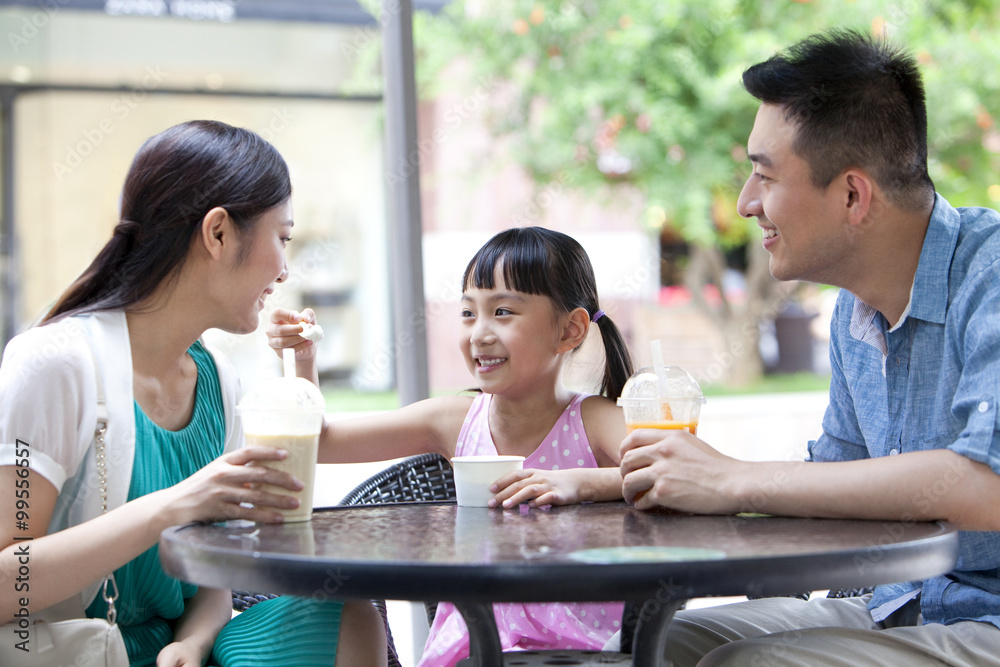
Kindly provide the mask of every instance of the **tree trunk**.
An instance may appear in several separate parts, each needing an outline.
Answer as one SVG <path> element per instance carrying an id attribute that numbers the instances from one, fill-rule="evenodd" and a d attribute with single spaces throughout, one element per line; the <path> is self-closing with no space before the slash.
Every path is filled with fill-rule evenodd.
<path id="1" fill-rule="evenodd" d="M 746 249 L 748 267 L 745 276 L 746 291 L 745 300 L 740 304 L 731 303 L 723 289 L 723 275 L 726 267 L 724 256 L 718 247 L 691 246 L 689 264 L 685 274 L 685 281 L 695 303 L 709 318 L 723 336 L 725 348 L 720 358 L 706 370 L 707 380 L 742 387 L 762 378 L 764 368 L 759 349 L 760 325 L 775 318 L 790 298 L 797 284 L 793 282 L 780 283 L 770 275 L 768 254 L 760 244 L 751 242 Z M 704 294 L 704 287 L 714 283 L 721 297 L 717 306 L 709 303 Z"/>

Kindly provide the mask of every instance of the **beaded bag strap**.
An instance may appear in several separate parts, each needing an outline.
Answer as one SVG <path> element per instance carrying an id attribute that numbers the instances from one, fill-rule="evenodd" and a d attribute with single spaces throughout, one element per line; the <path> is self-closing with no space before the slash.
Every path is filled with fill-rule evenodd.
<path id="1" fill-rule="evenodd" d="M 91 347 L 91 354 L 94 359 L 97 390 L 97 425 L 95 430 L 94 443 L 101 501 L 102 513 L 107 513 L 107 499 L 108 495 L 106 445 L 105 439 L 108 421 L 108 415 L 101 373 L 96 363 L 96 358 Z M 117 585 L 112 571 L 104 580 L 101 591 L 102 599 L 107 603 L 107 620 L 110 624 L 115 625 L 117 614 L 115 603 L 119 596 Z"/>

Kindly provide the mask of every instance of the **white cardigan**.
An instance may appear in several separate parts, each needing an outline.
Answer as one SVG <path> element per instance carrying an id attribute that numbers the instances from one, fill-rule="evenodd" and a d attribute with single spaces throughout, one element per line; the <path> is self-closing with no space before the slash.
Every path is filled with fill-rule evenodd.
<path id="1" fill-rule="evenodd" d="M 47 534 L 96 518 L 102 512 L 93 442 L 97 416 L 95 366 L 101 370 L 108 413 L 106 449 L 109 510 L 125 503 L 130 486 L 135 448 L 135 430 L 132 362 L 127 321 L 123 311 L 106 311 L 67 318 L 55 323 L 30 329 L 9 341 L 0 364 L 0 466 L 14 465 L 25 456 L 14 456 L 27 450 L 30 469 L 53 484 L 59 494 Z M 234 369 L 224 357 L 213 351 L 222 390 L 226 431 L 225 452 L 242 445 L 243 435 L 236 409 L 240 386 Z M 96 594 L 100 581 L 82 592 L 85 608 Z"/>

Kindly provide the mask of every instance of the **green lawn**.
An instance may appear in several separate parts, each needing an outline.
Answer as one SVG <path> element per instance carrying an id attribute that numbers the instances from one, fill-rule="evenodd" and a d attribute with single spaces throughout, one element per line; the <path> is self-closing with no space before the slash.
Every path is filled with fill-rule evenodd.
<path id="1" fill-rule="evenodd" d="M 704 393 L 708 396 L 741 395 L 763 393 L 801 392 L 808 391 L 827 391 L 829 387 L 830 377 L 811 373 L 790 374 L 765 376 L 758 382 L 750 386 L 738 388 L 716 385 L 703 387 Z M 362 392 L 341 388 L 324 389 L 327 410 L 331 412 L 377 411 L 394 409 L 399 406 L 396 391 L 372 392 Z"/>
<path id="2" fill-rule="evenodd" d="M 819 375 L 807 372 L 800 373 L 766 375 L 757 382 L 749 386 L 736 388 L 720 385 L 712 385 L 703 387 L 703 392 L 708 396 L 739 395 L 765 393 L 805 392 L 814 391 L 829 391 L 830 375 Z"/>

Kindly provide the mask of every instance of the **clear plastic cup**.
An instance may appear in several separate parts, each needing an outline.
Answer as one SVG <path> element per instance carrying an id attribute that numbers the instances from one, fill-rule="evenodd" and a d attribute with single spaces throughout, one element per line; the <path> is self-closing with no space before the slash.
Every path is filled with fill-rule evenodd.
<path id="1" fill-rule="evenodd" d="M 266 461 L 267 467 L 290 473 L 303 482 L 304 488 L 296 493 L 282 487 L 264 486 L 270 492 L 297 497 L 300 501 L 299 507 L 293 510 L 277 509 L 284 517 L 286 522 L 305 521 L 312 519 L 313 500 L 319 435 L 323 424 L 325 404 L 322 394 L 314 384 L 302 378 L 283 377 L 270 380 L 258 386 L 241 400 L 239 409 L 247 444 L 288 450 L 288 456 L 284 461 Z"/>
<path id="2" fill-rule="evenodd" d="M 659 377 L 652 367 L 644 367 L 635 372 L 626 383 L 616 403 L 622 407 L 628 432 L 640 429 L 685 430 L 693 434 L 697 433 L 701 407 L 705 400 L 698 382 L 687 372 L 677 366 L 664 366 L 666 385 L 661 394 Z"/>

